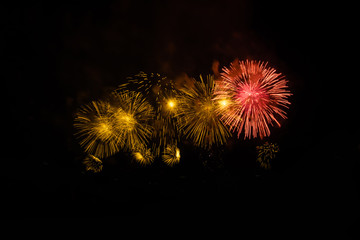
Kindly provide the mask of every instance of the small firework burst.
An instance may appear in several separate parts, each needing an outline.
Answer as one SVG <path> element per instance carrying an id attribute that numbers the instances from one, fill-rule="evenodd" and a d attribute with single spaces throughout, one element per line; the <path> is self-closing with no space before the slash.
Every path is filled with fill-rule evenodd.
<path id="1" fill-rule="evenodd" d="M 118 90 L 123 92 L 126 91 L 132 91 L 141 92 L 147 99 L 152 100 L 159 101 L 165 93 L 174 90 L 173 81 L 164 76 L 163 76 L 158 73 L 152 73 L 148 74 L 142 71 L 137 74 L 133 76 L 127 78 L 129 82 L 119 85 Z"/>
<path id="2" fill-rule="evenodd" d="M 223 103 L 213 100 L 214 82 L 213 76 L 208 76 L 206 84 L 200 75 L 200 82 L 193 79 L 192 84 L 186 85 L 181 89 L 181 93 L 178 99 L 178 106 L 176 111 L 176 115 L 178 119 L 179 128 L 184 135 L 191 140 L 195 145 L 209 150 L 213 145 L 222 145 L 226 143 L 227 139 L 231 134 L 221 121 L 217 110 L 222 107 Z"/>
<path id="3" fill-rule="evenodd" d="M 112 120 L 113 110 L 109 102 L 103 101 L 94 101 L 87 105 L 83 106 L 76 114 L 74 125 L 77 131 L 77 135 L 80 139 L 80 145 L 83 147 L 84 151 L 97 157 L 104 158 L 112 155 L 116 153 L 120 150 L 119 145 L 120 141 L 117 136 L 118 135 Z"/>
<path id="4" fill-rule="evenodd" d="M 280 127 L 279 117 L 286 119 L 286 114 L 283 108 L 287 108 L 290 103 L 287 99 L 291 94 L 287 86 L 287 82 L 281 73 L 276 73 L 275 69 L 268 67 L 266 63 L 258 61 L 243 61 L 235 60 L 230 66 L 230 68 L 223 67 L 222 79 L 216 82 L 215 95 L 215 99 L 221 101 L 228 101 L 229 104 L 220 111 L 224 123 L 229 126 L 231 131 L 237 131 L 238 138 L 244 128 L 245 134 L 244 138 L 248 138 L 260 136 L 262 138 L 270 135 L 269 125 L 273 126 L 274 122 Z"/>
<path id="5" fill-rule="evenodd" d="M 103 166 L 102 161 L 98 158 L 90 154 L 83 160 L 83 164 L 85 165 L 86 171 L 91 171 L 96 173 L 97 172 L 101 172 L 103 168 Z"/>
<path id="6" fill-rule="evenodd" d="M 139 146 L 145 145 L 148 143 L 153 131 L 153 127 L 151 123 L 154 117 L 154 112 L 153 108 L 140 93 L 130 91 L 128 92 L 113 93 L 111 100 L 111 104 L 114 108 L 114 114 L 112 115 L 112 119 L 115 131 L 120 144 L 124 144 L 121 146 L 131 151 Z"/>
<path id="7" fill-rule="evenodd" d="M 162 156 L 163 161 L 167 164 L 167 165 L 172 166 L 179 163 L 180 161 L 180 149 L 175 145 L 167 145 L 167 146 L 164 150 L 164 152 Z"/>
<path id="8" fill-rule="evenodd" d="M 138 146 L 132 153 L 134 160 L 142 165 L 147 165 L 151 164 L 154 160 L 154 157 L 150 149 L 145 146 Z"/>
<path id="9" fill-rule="evenodd" d="M 260 163 L 260 166 L 266 169 L 270 169 L 271 167 L 270 160 L 274 159 L 276 154 L 279 150 L 279 146 L 275 143 L 273 143 L 265 142 L 263 145 L 259 146 L 256 147 L 257 151 L 257 159 L 256 161 Z"/>

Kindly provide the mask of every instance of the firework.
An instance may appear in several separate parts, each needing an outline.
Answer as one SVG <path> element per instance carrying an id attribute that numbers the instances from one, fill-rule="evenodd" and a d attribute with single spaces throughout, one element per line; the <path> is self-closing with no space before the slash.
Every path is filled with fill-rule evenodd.
<path id="1" fill-rule="evenodd" d="M 275 69 L 268 67 L 266 63 L 258 61 L 243 61 L 235 60 L 230 66 L 230 68 L 223 67 L 222 79 L 216 82 L 215 93 L 215 100 L 223 101 L 227 102 L 219 111 L 225 124 L 229 126 L 231 131 L 237 131 L 238 138 L 244 129 L 244 138 L 248 138 L 260 136 L 262 138 L 270 135 L 269 125 L 273 126 L 274 123 L 280 127 L 281 125 L 278 118 L 286 119 L 286 114 L 283 108 L 288 108 L 289 102 L 287 99 L 291 94 L 287 86 L 287 81 L 281 73 L 277 73 Z"/>
<path id="2" fill-rule="evenodd" d="M 159 103 L 157 110 L 157 114 L 155 128 L 153 136 L 153 148 L 156 155 L 159 156 L 164 149 L 168 144 L 173 145 L 171 144 L 176 144 L 179 139 L 178 134 L 178 127 L 176 121 L 174 117 L 178 106 L 177 99 L 174 97 L 164 97 Z"/>
<path id="3" fill-rule="evenodd" d="M 213 100 L 214 82 L 213 76 L 208 76 L 206 84 L 200 75 L 200 81 L 193 80 L 192 84 L 185 85 L 181 90 L 181 94 L 178 98 L 178 106 L 176 111 L 176 115 L 178 119 L 179 128 L 184 135 L 188 138 L 191 139 L 194 145 L 207 149 L 214 145 L 221 145 L 225 143 L 230 134 L 230 133 L 221 121 L 218 114 L 218 109 L 221 108 L 223 103 L 218 102 L 217 100 Z"/>
<path id="4" fill-rule="evenodd" d="M 125 93 L 114 93 L 108 101 L 94 101 L 90 104 L 85 106 L 80 109 L 76 116 L 74 126 L 78 130 L 77 134 L 81 139 L 80 144 L 84 149 L 84 151 L 97 157 L 104 158 L 113 155 L 121 149 L 133 151 L 138 145 L 146 145 L 152 134 L 153 128 L 150 124 L 154 117 L 154 112 L 152 106 L 145 100 L 141 94 L 129 91 Z"/>
<path id="5" fill-rule="evenodd" d="M 113 109 L 109 102 L 103 101 L 94 101 L 87 105 L 83 106 L 76 114 L 74 125 L 77 131 L 77 135 L 80 139 L 80 144 L 86 152 L 100 158 L 104 158 L 114 154 L 120 150 L 119 146 L 121 145 L 122 141 L 118 136 L 116 129 L 113 123 Z"/>
<path id="6" fill-rule="evenodd" d="M 164 152 L 162 156 L 163 161 L 168 165 L 171 166 L 180 162 L 180 152 L 179 148 L 175 145 L 168 145 L 164 150 Z"/>
<path id="7" fill-rule="evenodd" d="M 176 99 L 175 101 L 176 92 L 173 81 L 157 73 L 151 73 L 149 74 L 141 72 L 131 77 L 128 77 L 128 82 L 119 86 L 118 91 L 128 92 L 129 91 L 134 91 L 142 93 L 144 96 L 155 109 L 154 129 L 152 137 L 152 148 L 156 156 L 159 156 L 167 144 L 176 144 L 178 137 L 178 131 L 177 126 L 173 117 L 176 106 Z"/>
<path id="8" fill-rule="evenodd" d="M 140 93 L 130 91 L 128 92 L 113 93 L 110 101 L 113 107 L 114 113 L 111 118 L 119 144 L 124 148 L 131 151 L 135 149 L 139 146 L 147 145 L 152 134 L 153 130 L 152 122 L 154 118 L 154 111 L 152 107 Z"/>
<path id="9" fill-rule="evenodd" d="M 277 144 L 265 142 L 263 145 L 259 146 L 256 147 L 257 151 L 257 162 L 259 162 L 261 167 L 266 168 L 264 169 L 269 169 L 271 168 L 270 161 L 271 159 L 275 158 L 275 154 L 279 151 L 279 147 Z"/>
<path id="10" fill-rule="evenodd" d="M 91 171 L 96 173 L 97 172 L 101 172 L 103 167 L 102 162 L 100 159 L 90 154 L 83 160 L 83 164 L 85 165 L 87 171 Z"/>
<path id="11" fill-rule="evenodd" d="M 119 86 L 117 91 L 132 91 L 141 92 L 147 99 L 151 101 L 155 100 L 156 102 L 160 100 L 166 92 L 173 91 L 174 87 L 173 81 L 164 76 L 163 76 L 158 73 L 152 73 L 148 74 L 142 71 L 137 74 L 133 76 L 127 78 L 128 82 L 120 85 Z"/>
<path id="12" fill-rule="evenodd" d="M 136 162 L 137 162 L 143 165 L 147 165 L 152 163 L 154 159 L 154 157 L 151 151 L 152 150 L 148 148 L 143 145 L 144 146 L 138 146 L 132 153 L 132 155 Z"/>

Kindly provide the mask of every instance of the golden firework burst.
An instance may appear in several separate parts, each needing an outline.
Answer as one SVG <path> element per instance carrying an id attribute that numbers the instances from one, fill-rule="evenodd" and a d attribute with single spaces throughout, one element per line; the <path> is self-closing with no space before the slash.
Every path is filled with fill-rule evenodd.
<path id="1" fill-rule="evenodd" d="M 174 97 L 176 93 L 173 80 L 161 75 L 158 73 L 150 73 L 140 72 L 137 74 L 127 78 L 128 82 L 119 86 L 116 92 L 128 92 L 133 91 L 142 93 L 153 107 L 155 111 L 155 117 L 153 127 L 154 127 L 152 137 L 152 150 L 156 156 L 160 156 L 161 153 L 166 145 L 172 143 L 176 142 L 177 136 L 177 127 L 173 117 L 176 109 L 176 102 Z"/>
<path id="2" fill-rule="evenodd" d="M 167 164 L 167 165 L 172 166 L 179 163 L 180 161 L 180 149 L 175 145 L 168 145 L 164 150 L 164 152 L 162 156 L 163 161 Z"/>
<path id="3" fill-rule="evenodd" d="M 146 145 L 152 135 L 153 129 L 152 122 L 154 118 L 154 112 L 152 107 L 141 94 L 129 91 L 124 93 L 115 93 L 110 97 L 108 101 L 94 101 L 90 104 L 83 107 L 77 112 L 74 125 L 77 130 L 77 134 L 80 139 L 80 144 L 86 152 L 100 158 L 105 158 L 116 153 L 121 149 L 133 151 L 137 146 Z"/>
<path id="4" fill-rule="evenodd" d="M 77 131 L 76 135 L 77 135 L 80 140 L 79 143 L 83 148 L 85 152 L 100 158 L 104 158 L 112 155 L 118 152 L 121 140 L 118 139 L 118 135 L 112 120 L 113 113 L 113 109 L 109 102 L 103 101 L 94 101 L 80 108 L 75 117 L 74 126 Z"/>
<path id="5" fill-rule="evenodd" d="M 223 107 L 228 103 L 224 102 L 220 102 L 213 100 L 214 82 L 213 76 L 208 76 L 206 83 L 200 75 L 200 81 L 193 80 L 192 84 L 185 85 L 181 90 L 181 93 L 178 99 L 176 114 L 181 132 L 194 143 L 194 145 L 207 149 L 211 148 L 214 145 L 221 145 L 225 144 L 227 139 L 231 134 L 221 121 L 218 112 L 219 108 Z"/>
<path id="6" fill-rule="evenodd" d="M 115 110 L 112 119 L 119 143 L 122 144 L 123 142 L 123 147 L 128 150 L 133 150 L 140 146 L 146 145 L 149 141 L 150 137 L 152 136 L 153 130 L 152 122 L 154 118 L 154 112 L 153 108 L 146 100 L 141 93 L 129 91 L 129 92 L 112 93 L 111 103 Z"/>
<path id="7" fill-rule="evenodd" d="M 147 165 L 151 164 L 154 160 L 154 156 L 151 151 L 151 149 L 146 147 L 147 146 L 138 146 L 132 153 L 132 155 L 136 162 L 140 163 L 142 165 Z"/>

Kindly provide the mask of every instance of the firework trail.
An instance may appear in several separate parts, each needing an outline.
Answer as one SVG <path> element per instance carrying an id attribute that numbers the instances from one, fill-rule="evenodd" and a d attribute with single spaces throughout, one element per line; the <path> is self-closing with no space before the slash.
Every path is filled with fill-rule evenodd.
<path id="1" fill-rule="evenodd" d="M 223 67 L 222 79 L 216 82 L 215 93 L 214 99 L 220 101 L 224 101 L 224 107 L 218 111 L 222 115 L 221 119 L 229 126 L 231 131 L 237 131 L 238 138 L 244 129 L 244 138 L 258 137 L 262 138 L 270 135 L 269 125 L 273 126 L 274 122 L 280 127 L 279 117 L 286 119 L 286 114 L 283 108 L 287 108 L 290 103 L 287 99 L 291 94 L 287 86 L 287 81 L 281 73 L 277 73 L 275 69 L 268 67 L 266 63 L 259 61 L 243 61 L 235 60 L 230 66 L 230 68 Z"/>
<path id="2" fill-rule="evenodd" d="M 266 169 L 270 169 L 271 167 L 270 160 L 274 158 L 275 158 L 276 153 L 279 151 L 279 147 L 276 143 L 272 143 L 266 142 L 262 145 L 256 147 L 257 153 L 257 159 L 256 161 L 260 163 L 260 166 Z"/>
<path id="3" fill-rule="evenodd" d="M 209 150 L 213 145 L 220 145 L 225 144 L 227 139 L 231 134 L 221 121 L 217 109 L 222 108 L 222 101 L 213 100 L 214 82 L 213 76 L 208 76 L 206 84 L 200 75 L 200 81 L 193 80 L 192 84 L 185 85 L 180 91 L 182 91 L 178 98 L 178 107 L 176 113 L 178 120 L 179 128 L 184 135 L 188 138 L 191 139 L 195 146 L 198 146 Z"/>
<path id="4" fill-rule="evenodd" d="M 102 161 L 98 158 L 90 154 L 83 160 L 83 164 L 85 165 L 86 171 L 91 171 L 96 173 L 97 172 L 101 172 L 103 168 Z"/>
<path id="5" fill-rule="evenodd" d="M 94 101 L 87 105 L 83 106 L 76 114 L 74 126 L 77 131 L 76 135 L 80 138 L 80 145 L 83 147 L 84 151 L 96 157 L 103 158 L 110 156 L 116 153 L 120 150 L 119 146 L 122 145 L 122 139 L 118 139 L 117 132 L 112 119 L 113 109 L 109 102 L 103 101 Z"/>
<path id="6" fill-rule="evenodd" d="M 172 166 L 179 163 L 180 161 L 180 152 L 179 148 L 175 145 L 167 145 L 167 146 L 164 150 L 162 157 L 163 160 L 167 165 Z"/>

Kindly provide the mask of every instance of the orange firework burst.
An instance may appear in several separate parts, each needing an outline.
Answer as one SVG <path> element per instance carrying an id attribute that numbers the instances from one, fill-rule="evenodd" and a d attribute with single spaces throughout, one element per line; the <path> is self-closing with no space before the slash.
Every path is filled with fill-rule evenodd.
<path id="1" fill-rule="evenodd" d="M 275 123 L 280 127 L 279 117 L 286 119 L 286 114 L 283 108 L 287 108 L 290 103 L 287 99 L 291 94 L 287 86 L 287 82 L 281 73 L 277 73 L 275 69 L 268 67 L 266 63 L 258 61 L 243 61 L 235 60 L 230 66 L 230 68 L 223 67 L 222 79 L 218 81 L 215 90 L 215 99 L 228 102 L 230 104 L 224 104 L 224 108 L 219 111 L 225 124 L 229 125 L 232 131 L 236 130 L 239 136 L 244 128 L 245 132 L 244 138 L 258 137 L 262 138 L 270 135 L 269 125 Z"/>

